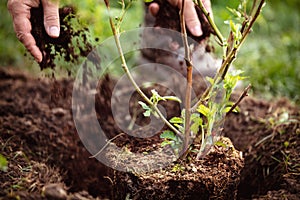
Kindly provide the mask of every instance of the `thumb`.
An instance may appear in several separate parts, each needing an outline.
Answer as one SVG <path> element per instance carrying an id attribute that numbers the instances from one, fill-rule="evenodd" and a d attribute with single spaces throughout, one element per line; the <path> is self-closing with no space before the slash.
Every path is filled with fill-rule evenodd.
<path id="1" fill-rule="evenodd" d="M 56 38 L 59 37 L 60 31 L 59 13 L 58 9 L 59 5 L 59 1 L 57 0 L 42 0 L 44 15 L 44 23 L 45 29 L 47 33 L 50 37 Z"/>

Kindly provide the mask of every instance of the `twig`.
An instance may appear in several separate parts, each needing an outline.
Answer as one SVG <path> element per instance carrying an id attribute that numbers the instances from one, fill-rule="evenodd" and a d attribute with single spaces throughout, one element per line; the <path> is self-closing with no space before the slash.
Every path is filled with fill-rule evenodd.
<path id="1" fill-rule="evenodd" d="M 119 37 L 120 36 L 119 31 L 120 30 L 116 28 L 113 22 L 113 20 L 110 14 L 109 15 L 109 20 L 110 24 L 114 37 L 115 42 L 121 59 L 122 65 L 122 67 L 130 81 L 134 87 L 141 97 L 145 100 L 148 105 L 150 105 L 159 116 L 170 129 L 175 132 L 175 134 L 179 136 L 182 140 L 183 139 L 183 135 L 180 132 L 180 131 L 175 128 L 163 115 L 156 105 L 154 105 L 151 101 L 143 92 L 137 84 L 133 78 L 129 70 L 122 48 Z M 104 0 L 105 3 L 107 8 L 108 12 L 110 12 L 110 7 L 109 0 Z"/>
<path id="2" fill-rule="evenodd" d="M 213 89 L 214 84 L 216 84 L 223 80 L 231 64 L 236 57 L 238 51 L 248 35 L 249 35 L 250 31 L 253 26 L 254 23 L 259 15 L 264 4 L 265 0 L 261 0 L 259 5 L 255 12 L 254 16 L 250 20 L 249 24 L 242 34 L 242 38 L 240 40 L 229 52 L 226 57 L 223 61 L 221 66 L 214 78 L 214 83 L 209 86 L 202 95 L 198 102 L 190 109 L 193 113 L 197 108 L 200 105 L 206 100 L 208 99 Z"/>
<path id="3" fill-rule="evenodd" d="M 211 15 L 204 6 L 202 2 L 202 0 L 197 0 L 198 4 L 198 5 L 207 19 L 214 31 L 218 39 L 220 44 L 222 45 L 220 46 L 223 46 L 225 42 L 224 38 L 216 25 L 214 21 L 210 15 Z"/>
<path id="4" fill-rule="evenodd" d="M 94 158 L 98 156 L 112 141 L 125 134 L 123 133 L 121 133 L 119 134 L 107 141 L 107 142 L 96 154 L 89 157 L 90 158 Z"/>
<path id="5" fill-rule="evenodd" d="M 180 12 L 180 18 L 181 32 L 185 53 L 185 59 L 187 70 L 187 81 L 185 97 L 185 115 L 184 120 L 185 118 L 184 125 L 184 143 L 183 148 L 181 154 L 183 159 L 186 155 L 186 153 L 189 147 L 190 137 L 190 122 L 191 110 L 190 112 L 191 104 L 191 99 L 192 83 L 193 65 L 192 67 L 191 55 L 187 37 L 184 14 L 185 2 L 185 0 L 183 0 Z"/>
<path id="6" fill-rule="evenodd" d="M 240 103 L 244 98 L 248 96 L 248 93 L 251 88 L 251 84 L 249 84 L 244 90 L 243 92 L 235 103 L 231 108 L 226 114 L 227 115 L 233 112 L 233 111 Z"/>

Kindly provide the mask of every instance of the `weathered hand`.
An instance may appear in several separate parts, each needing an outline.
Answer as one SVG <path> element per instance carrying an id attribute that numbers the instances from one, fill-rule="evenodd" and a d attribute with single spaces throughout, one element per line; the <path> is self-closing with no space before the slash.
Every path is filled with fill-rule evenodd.
<path id="1" fill-rule="evenodd" d="M 51 37 L 55 38 L 59 37 L 60 29 L 59 18 L 59 14 L 58 10 L 59 2 L 58 0 L 8 0 L 7 7 L 12 16 L 13 20 L 14 29 L 17 37 L 34 57 L 37 62 L 41 62 L 43 58 L 42 53 L 38 47 L 36 46 L 36 42 L 34 38 L 31 33 L 32 26 L 30 22 L 30 8 L 38 7 L 40 3 L 42 3 L 44 12 L 44 24 L 47 34 Z"/>
<path id="2" fill-rule="evenodd" d="M 186 24 L 190 32 L 195 36 L 201 36 L 203 33 L 201 29 L 201 25 L 195 9 L 194 4 L 192 0 L 186 0 L 185 3 L 184 17 L 185 17 Z M 152 3 L 149 5 L 149 9 L 153 16 L 154 14 L 154 16 L 158 13 L 159 7 L 160 6 L 156 3 Z M 212 14 L 211 4 L 210 0 L 202 0 L 203 3 L 208 12 Z M 180 9 L 182 5 L 182 0 L 168 0 L 171 5 L 176 6 Z"/>

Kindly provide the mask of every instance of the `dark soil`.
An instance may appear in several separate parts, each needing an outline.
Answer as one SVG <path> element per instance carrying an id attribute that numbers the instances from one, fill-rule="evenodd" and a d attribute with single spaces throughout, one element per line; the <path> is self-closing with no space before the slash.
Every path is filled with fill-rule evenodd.
<path id="1" fill-rule="evenodd" d="M 226 145 L 226 147 L 216 146 L 212 149 L 209 155 L 202 160 L 196 161 L 192 159 L 188 162 L 179 161 L 171 165 L 164 169 L 153 172 L 148 172 L 140 174 L 117 172 L 116 174 L 114 198 L 116 199 L 125 199 L 127 195 L 133 199 L 216 199 L 236 199 L 237 193 L 237 188 L 240 178 L 240 171 L 243 167 L 243 160 L 239 151 L 235 150 L 231 142 L 228 138 L 221 138 L 222 143 Z M 188 156 L 195 157 L 197 156 L 192 154 Z"/>
<path id="2" fill-rule="evenodd" d="M 155 18 L 154 27 L 160 27 L 180 32 L 181 30 L 180 22 L 179 9 L 178 8 L 174 8 L 170 3 L 163 0 L 155 0 L 152 2 L 157 2 L 160 7 L 160 8 Z M 188 36 L 199 43 L 208 38 L 213 31 L 202 12 L 199 7 L 195 6 L 201 25 L 203 31 L 203 35 L 199 37 L 196 37 L 191 34 L 187 28 L 187 32 Z M 180 40 L 176 41 L 180 44 L 182 44 L 182 40 Z"/>
<path id="3" fill-rule="evenodd" d="M 46 68 L 50 68 L 54 69 L 56 65 L 55 60 L 60 58 L 65 62 L 74 64 L 78 63 L 80 57 L 85 57 L 89 54 L 93 47 L 90 38 L 88 28 L 84 27 L 76 16 L 76 9 L 72 7 L 64 7 L 59 9 L 60 21 L 60 36 L 57 38 L 52 38 L 46 33 L 43 22 L 43 9 L 41 5 L 40 7 L 31 9 L 31 18 L 32 30 L 31 32 L 37 43 L 37 45 L 43 54 L 43 59 L 41 63 L 39 63 L 41 70 Z"/>
<path id="4" fill-rule="evenodd" d="M 257 199 L 280 199 L 299 199 L 300 189 L 299 147 L 300 132 L 300 115 L 299 108 L 291 105 L 287 99 L 283 99 L 273 102 L 269 102 L 248 98 L 241 104 L 241 112 L 236 116 L 233 114 L 229 116 L 225 125 L 225 135 L 231 138 L 236 148 L 244 152 L 245 160 L 245 167 L 242 171 L 241 176 L 241 182 L 239 188 L 239 197 L 242 199 L 247 199 L 254 197 Z M 259 194 L 267 194 L 264 196 L 259 197 Z"/>
<path id="5" fill-rule="evenodd" d="M 70 105 L 72 84 L 72 80 L 63 80 L 55 82 L 47 80 L 40 80 L 32 78 L 19 72 L 15 72 L 8 69 L 0 69 L 0 82 L 1 94 L 0 109 L 1 153 L 9 160 L 8 172 L 0 172 L 1 196 L 5 199 L 19 195 L 28 199 L 42 199 L 41 191 L 53 183 L 65 189 L 69 196 L 90 194 L 89 199 L 97 196 L 101 198 L 111 198 L 112 184 L 105 176 L 111 176 L 107 168 L 94 159 L 89 158 L 89 154 L 82 145 L 77 135 L 72 118 Z M 238 189 L 238 199 L 275 199 L 284 196 L 288 199 L 299 199 L 299 151 L 298 146 L 300 125 L 299 120 L 299 109 L 290 104 L 287 100 L 281 100 L 271 103 L 247 97 L 240 106 L 241 113 L 229 115 L 224 130 L 225 134 L 230 137 L 237 149 L 244 151 L 245 165 L 241 174 L 241 182 Z M 63 95 L 59 97 L 55 103 L 51 99 L 53 85 L 57 86 Z M 218 154 L 213 153 L 205 159 L 211 160 L 207 163 L 214 163 Z M 290 118 L 286 121 L 281 113 L 288 113 Z M 108 122 L 107 130 L 113 131 L 114 127 Z M 105 110 L 101 112 L 103 116 L 110 116 L 104 114 Z M 261 140 L 270 135 L 265 140 Z M 109 177 L 113 180 L 113 176 Z"/>

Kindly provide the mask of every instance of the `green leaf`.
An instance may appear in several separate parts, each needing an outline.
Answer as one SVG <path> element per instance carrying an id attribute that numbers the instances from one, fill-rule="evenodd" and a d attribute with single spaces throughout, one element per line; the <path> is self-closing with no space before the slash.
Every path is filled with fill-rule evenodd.
<path id="1" fill-rule="evenodd" d="M 174 134 L 175 133 L 169 130 L 167 130 L 163 132 L 160 136 L 160 138 L 173 140 L 174 141 L 178 140 L 177 139 L 176 135 Z"/>
<path id="2" fill-rule="evenodd" d="M 184 130 L 183 126 L 182 126 L 178 124 L 174 124 L 175 127 L 179 129 L 180 132 L 184 132 Z"/>
<path id="3" fill-rule="evenodd" d="M 143 109 L 148 110 L 151 108 L 145 103 L 141 101 L 137 102 L 141 105 Z"/>
<path id="4" fill-rule="evenodd" d="M 215 142 L 215 145 L 218 146 L 226 148 L 228 146 L 226 144 L 221 141 L 219 141 Z"/>
<path id="5" fill-rule="evenodd" d="M 226 7 L 235 17 L 240 18 L 242 16 L 240 12 L 235 9 L 227 7 Z"/>
<path id="6" fill-rule="evenodd" d="M 147 110 L 142 114 L 146 117 L 150 117 L 151 113 L 151 110 Z"/>
<path id="7" fill-rule="evenodd" d="M 161 143 L 161 147 L 164 147 L 168 145 L 172 145 L 172 141 L 166 140 Z"/>
<path id="8" fill-rule="evenodd" d="M 178 124 L 183 124 L 183 119 L 179 117 L 174 117 L 169 120 L 171 122 L 169 123 Z"/>
<path id="9" fill-rule="evenodd" d="M 197 111 L 202 114 L 206 117 L 207 117 L 210 112 L 210 109 L 202 104 L 198 107 Z"/>
<path id="10" fill-rule="evenodd" d="M 197 134 L 199 130 L 199 129 L 202 125 L 203 121 L 202 118 L 198 117 L 199 118 L 195 118 L 191 121 L 193 121 L 193 123 L 190 128 L 193 133 L 193 134 Z"/>
<path id="11" fill-rule="evenodd" d="M 180 103 L 181 103 L 181 101 L 178 97 L 174 96 L 164 96 L 163 99 L 166 100 L 176 101 Z"/>
<path id="12" fill-rule="evenodd" d="M 0 170 L 6 172 L 8 167 L 7 164 L 8 166 L 8 162 L 6 158 L 1 154 L 0 155 Z"/>
<path id="13" fill-rule="evenodd" d="M 193 121 L 198 118 L 200 118 L 200 117 L 199 113 L 193 113 L 191 116 L 191 121 Z"/>
<path id="14" fill-rule="evenodd" d="M 144 0 L 145 3 L 149 3 L 153 2 L 153 0 Z"/>
<path id="15" fill-rule="evenodd" d="M 206 79 L 212 86 L 214 83 L 214 79 L 210 77 L 206 77 Z"/>

